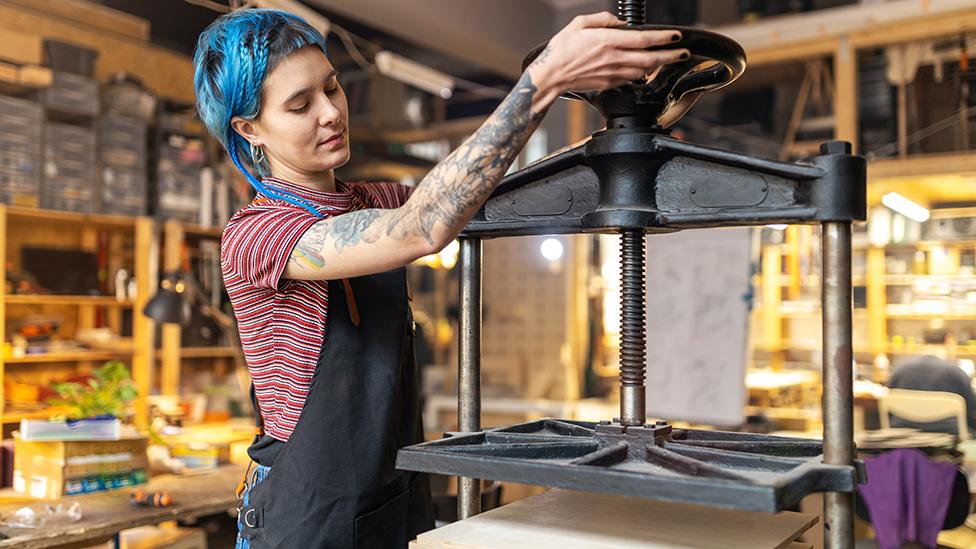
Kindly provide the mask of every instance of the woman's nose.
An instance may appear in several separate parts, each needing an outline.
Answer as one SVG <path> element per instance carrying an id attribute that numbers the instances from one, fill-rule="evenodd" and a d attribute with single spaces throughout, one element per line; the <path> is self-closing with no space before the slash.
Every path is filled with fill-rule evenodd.
<path id="1" fill-rule="evenodd" d="M 323 126 L 335 125 L 340 119 L 340 111 L 333 102 L 326 99 L 323 102 L 319 115 L 319 123 Z"/>

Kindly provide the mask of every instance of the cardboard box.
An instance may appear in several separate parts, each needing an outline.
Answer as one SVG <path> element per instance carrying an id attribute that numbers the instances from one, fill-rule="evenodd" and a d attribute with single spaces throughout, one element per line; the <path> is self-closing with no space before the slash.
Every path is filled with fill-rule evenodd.
<path id="1" fill-rule="evenodd" d="M 38 499 L 59 500 L 62 496 L 121 488 L 146 482 L 148 478 L 147 437 L 126 438 L 114 441 L 23 441 L 15 434 L 13 489 Z"/>
<path id="2" fill-rule="evenodd" d="M 18 81 L 19 67 L 16 65 L 0 61 L 0 81 L 15 83 Z"/>
<path id="3" fill-rule="evenodd" d="M 53 73 L 50 68 L 37 65 L 24 65 L 19 68 L 18 75 L 18 82 L 22 85 L 41 88 L 48 87 L 53 83 Z"/>
<path id="4" fill-rule="evenodd" d="M 230 444 L 226 443 L 191 442 L 176 442 L 170 444 L 171 456 L 183 462 L 189 469 L 207 469 L 216 468 L 220 465 L 230 461 Z"/>

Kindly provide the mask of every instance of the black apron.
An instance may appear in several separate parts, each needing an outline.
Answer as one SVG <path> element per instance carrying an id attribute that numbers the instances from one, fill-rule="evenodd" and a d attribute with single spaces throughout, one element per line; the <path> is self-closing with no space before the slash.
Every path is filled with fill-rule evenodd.
<path id="1" fill-rule="evenodd" d="M 355 298 L 351 310 L 341 281 L 329 281 L 329 309 L 325 340 L 302 412 L 293 434 L 277 454 L 266 479 L 249 490 L 248 504 L 242 511 L 243 535 L 254 549 L 285 548 L 320 549 L 402 549 L 418 534 L 434 527 L 428 476 L 394 469 L 397 449 L 424 440 L 420 409 L 419 374 L 414 356 L 413 323 L 407 299 L 405 268 L 390 271 L 349 280 Z M 358 308 L 360 325 L 353 325 L 350 312 Z"/>

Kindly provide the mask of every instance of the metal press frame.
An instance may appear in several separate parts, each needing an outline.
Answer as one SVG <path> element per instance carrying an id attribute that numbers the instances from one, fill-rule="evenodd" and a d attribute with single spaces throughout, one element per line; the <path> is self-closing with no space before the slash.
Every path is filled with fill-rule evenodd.
<path id="1" fill-rule="evenodd" d="M 851 224 L 866 217 L 864 159 L 851 154 L 851 144 L 837 141 L 822 144 L 819 155 L 798 163 L 783 163 L 674 140 L 657 123 L 659 117 L 687 93 L 716 90 L 734 81 L 745 70 L 745 52 L 730 38 L 695 28 L 678 27 L 683 39 L 672 47 L 688 47 L 691 58 L 664 68 L 655 79 L 596 93 L 570 93 L 568 98 L 586 100 L 607 118 L 606 129 L 594 134 L 588 142 L 545 159 L 505 178 L 461 234 L 460 266 L 458 432 L 441 439 L 400 449 L 398 468 L 459 476 L 458 517 L 464 519 L 481 512 L 480 477 L 776 513 L 810 493 L 824 492 L 825 543 L 828 549 L 853 548 L 854 490 L 864 479 L 863 467 L 855 460 L 853 425 Z M 665 421 L 645 425 L 645 234 L 706 227 L 763 225 L 770 223 L 815 223 L 821 226 L 822 260 L 823 442 L 739 433 L 673 428 Z M 597 423 L 552 419 L 481 431 L 482 238 L 575 233 L 616 233 L 621 235 L 621 364 L 619 417 Z M 630 29 L 666 29 L 644 23 L 644 0 L 619 0 L 618 15 Z M 542 51 L 544 43 L 528 55 L 526 64 Z"/>
<path id="2" fill-rule="evenodd" d="M 828 464 L 849 465 L 854 462 L 853 421 L 851 228 L 850 221 L 829 221 L 821 223 L 822 274 L 821 283 L 823 363 L 823 461 Z M 461 238 L 460 260 L 459 373 L 458 414 L 460 432 L 475 432 L 480 430 L 481 393 L 480 388 L 482 292 L 482 239 L 477 237 Z M 849 492 L 826 492 L 824 507 L 824 531 L 826 547 L 836 549 L 853 547 L 854 494 Z M 480 480 L 462 477 L 459 481 L 458 513 L 461 520 L 481 512 Z M 644 401 L 621 399 L 621 417 L 643 416 Z M 643 382 L 638 386 L 643 390 Z"/>

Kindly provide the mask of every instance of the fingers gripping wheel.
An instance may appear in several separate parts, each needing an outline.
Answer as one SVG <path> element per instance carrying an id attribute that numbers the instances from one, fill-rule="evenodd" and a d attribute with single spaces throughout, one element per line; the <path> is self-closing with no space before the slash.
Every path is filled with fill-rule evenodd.
<path id="1" fill-rule="evenodd" d="M 670 49 L 687 48 L 691 55 L 689 59 L 664 66 L 657 73 L 615 89 L 598 92 L 566 92 L 562 97 L 587 101 L 607 118 L 612 128 L 613 121 L 629 119 L 628 126 L 655 126 L 662 115 L 683 97 L 689 93 L 714 91 L 736 80 L 746 69 L 746 57 L 743 48 L 735 41 L 723 35 L 697 28 L 656 25 L 629 25 L 623 28 L 630 30 L 677 30 L 681 32 L 682 40 L 665 46 L 657 46 L 648 49 Z M 549 43 L 545 42 L 534 48 L 522 63 L 524 71 Z"/>

